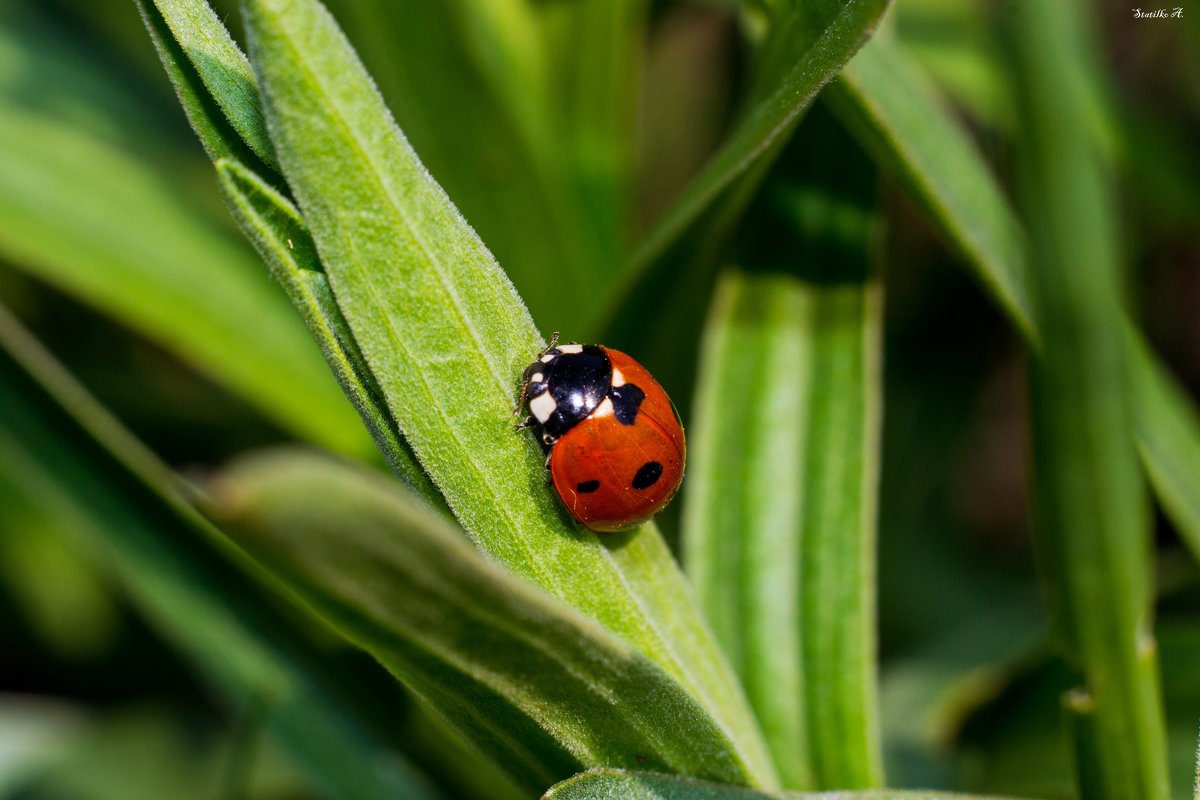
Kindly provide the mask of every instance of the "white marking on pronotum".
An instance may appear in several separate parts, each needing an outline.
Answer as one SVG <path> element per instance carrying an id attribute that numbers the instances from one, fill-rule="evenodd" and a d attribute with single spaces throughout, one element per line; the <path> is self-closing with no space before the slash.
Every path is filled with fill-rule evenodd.
<path id="1" fill-rule="evenodd" d="M 577 354 L 582 352 L 583 346 L 579 344 L 567 344 L 559 347 L 560 352 L 566 354 Z"/>
<path id="2" fill-rule="evenodd" d="M 620 370 L 614 366 L 612 370 L 612 378 L 611 385 L 615 387 L 623 386 L 625 383 L 624 377 Z"/>
<path id="3" fill-rule="evenodd" d="M 615 411 L 611 398 L 605 397 L 592 413 L 590 416 L 598 417 L 614 415 Z"/>
<path id="4" fill-rule="evenodd" d="M 529 401 L 529 407 L 534 416 L 541 424 L 545 424 L 551 415 L 556 409 L 557 405 L 549 391 L 545 391 Z"/>
<path id="5" fill-rule="evenodd" d="M 531 383 L 536 383 L 541 382 L 544 378 L 543 373 L 537 372 L 530 376 L 529 381 Z"/>
<path id="6" fill-rule="evenodd" d="M 551 354 L 548 354 L 541 356 L 540 360 L 544 363 L 548 363 L 554 360 L 556 356 Z"/>

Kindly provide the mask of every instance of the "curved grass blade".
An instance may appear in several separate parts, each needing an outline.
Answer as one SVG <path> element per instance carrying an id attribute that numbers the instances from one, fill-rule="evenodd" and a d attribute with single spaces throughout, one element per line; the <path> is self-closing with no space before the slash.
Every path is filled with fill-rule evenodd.
<path id="1" fill-rule="evenodd" d="M 1034 315 L 1024 231 L 978 149 L 940 101 L 930 83 L 898 43 L 878 37 L 860 51 L 825 95 L 834 111 L 867 149 L 929 209 L 932 221 L 955 243 L 980 281 L 1035 349 L 1041 336 Z M 1172 388 L 1168 374 L 1154 354 L 1139 346 L 1127 347 L 1133 390 L 1132 409 L 1143 463 L 1159 499 L 1194 551 L 1200 541 L 1200 514 L 1194 509 L 1196 464 L 1200 462 L 1200 435 L 1196 434 L 1195 410 Z M 1139 338 L 1127 317 L 1123 322 L 1128 337 Z"/>
<path id="2" fill-rule="evenodd" d="M 1065 700 L 1073 722 L 1078 787 L 1086 797 L 1129 799 L 1169 797 L 1162 702 L 1151 616 L 1148 513 L 1129 421 L 1130 389 L 1118 289 L 1117 216 L 1103 167 L 1088 128 L 1083 64 L 1090 63 L 1082 26 L 1070 3 L 1044 5 L 1026 0 L 1015 7 L 1012 35 L 1025 150 L 1020 165 L 1043 347 L 1030 364 L 1038 543 L 1053 624 L 1063 657 L 1078 683 Z"/>
<path id="3" fill-rule="evenodd" d="M 961 125 L 947 111 L 933 86 L 900 45 L 881 35 L 862 48 L 825 95 L 834 111 L 883 167 L 904 183 L 927 209 L 933 219 L 961 249 L 974 273 L 1028 339 L 1037 341 L 1024 247 L 1024 233 L 983 160 Z"/>
<path id="4" fill-rule="evenodd" d="M 225 472 L 214 485 L 215 513 L 235 534 L 237 541 L 335 631 L 378 658 L 394 675 L 431 704 L 462 735 L 508 770 L 530 792 L 581 769 L 598 765 L 654 769 L 741 783 L 749 777 L 732 743 L 706 710 L 681 686 L 628 643 L 485 558 L 459 535 L 450 522 L 396 492 L 392 483 L 379 476 L 310 455 L 286 453 L 247 460 Z"/>
<path id="5" fill-rule="evenodd" d="M 698 696 L 738 743 L 750 782 L 773 783 L 772 771 L 756 727 L 733 677 L 689 597 L 674 562 L 653 525 L 601 540 L 569 523 L 545 481 L 544 455 L 529 436 L 513 434 L 511 413 L 521 370 L 543 346 L 526 310 L 492 256 L 424 169 L 391 118 L 354 53 L 324 8 L 312 0 L 253 0 L 246 4 L 251 58 L 265 95 L 267 119 L 284 169 L 306 219 L 339 304 L 404 436 L 468 533 L 483 550 L 626 638 Z"/>
<path id="6" fill-rule="evenodd" d="M 200 666 L 231 702 L 241 704 L 247 696 L 266 694 L 271 704 L 269 728 L 298 764 L 335 796 L 371 798 L 436 798 L 426 781 L 365 720 L 373 720 L 378 699 L 354 692 L 361 677 L 330 663 L 322 648 L 287 615 L 278 612 L 238 559 L 230 559 L 231 545 L 182 500 L 169 472 L 58 366 L 4 309 L 0 308 L 0 461 L 0 482 L 13 484 L 27 501 L 80 536 L 111 566 L 132 599 L 164 636 Z"/>
<path id="7" fill-rule="evenodd" d="M 163 346 L 248 400 L 296 436 L 355 457 L 370 455 L 373 448 L 281 292 L 265 279 L 254 255 L 197 215 L 197 206 L 182 201 L 177 187 L 128 155 L 79 129 L 8 105 L 0 116 L 0 250 L 16 266 L 103 310 Z"/>
<path id="8" fill-rule="evenodd" d="M 1184 391 L 1158 361 L 1140 333 L 1127 319 L 1124 330 L 1128 377 L 1133 396 L 1134 425 L 1143 464 L 1163 508 L 1196 558 L 1200 561 L 1200 416 Z"/>
<path id="9" fill-rule="evenodd" d="M 225 157 L 246 161 L 240 145 L 246 146 L 272 170 L 278 170 L 278 163 L 262 116 L 260 97 L 249 62 L 206 0 L 135 0 L 165 68 L 193 126 L 213 161 Z M 238 138 L 231 142 L 230 131 Z"/>
<path id="10" fill-rule="evenodd" d="M 871 10 L 858 0 L 824 0 L 819 3 L 792 4 L 778 9 L 763 48 L 769 55 L 760 54 L 748 98 L 748 107 L 734 133 L 750 131 L 754 119 L 778 114 L 778 124 L 757 140 L 732 172 L 713 178 L 711 193 L 677 219 L 678 227 L 656 243 L 652 242 L 694 196 L 720 157 L 738 153 L 731 138 L 655 227 L 629 263 L 604 305 L 589 315 L 587 330 L 603 334 L 603 340 L 627 347 L 636 341 L 648 344 L 643 362 L 653 367 L 667 386 L 693 386 L 691 353 L 698 340 L 718 270 L 744 214 L 823 82 L 837 72 L 861 42 L 846 39 L 847 14 L 856 17 L 849 25 L 862 25 L 864 38 L 883 12 L 886 2 Z"/>
<path id="11" fill-rule="evenodd" d="M 219 160 L 216 166 L 222 189 L 233 215 L 281 284 L 300 313 L 347 396 L 353 403 L 393 472 L 434 508 L 444 508 L 444 501 L 419 465 L 392 418 L 374 376 L 370 372 L 334 299 L 318 259 L 315 246 L 302 219 L 290 202 L 244 166 L 228 160 Z"/>
<path id="12" fill-rule="evenodd" d="M 815 792 L 764 792 L 666 775 L 601 768 L 582 773 L 555 785 L 543 796 L 544 800 L 611 800 L 616 797 L 631 800 L 1004 800 L 997 797 L 988 798 L 978 795 L 912 790 L 880 790 Z"/>
<path id="13" fill-rule="evenodd" d="M 888 5 L 888 0 L 844 0 L 829 23 L 800 59 L 780 79 L 767 96 L 747 113 L 727 140 L 635 251 L 623 277 L 623 285 L 628 288 L 639 274 L 660 256 L 699 216 L 714 201 L 742 175 L 782 136 L 786 134 L 824 86 L 831 81 L 868 38 Z"/>

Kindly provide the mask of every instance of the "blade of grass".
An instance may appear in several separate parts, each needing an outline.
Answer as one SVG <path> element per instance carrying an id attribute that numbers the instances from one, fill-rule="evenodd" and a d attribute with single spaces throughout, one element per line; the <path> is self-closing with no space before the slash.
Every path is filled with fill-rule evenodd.
<path id="1" fill-rule="evenodd" d="M 250 164 L 244 153 L 247 147 L 270 168 L 277 171 L 278 166 L 262 115 L 259 95 L 249 63 L 216 14 L 205 0 L 135 0 L 152 40 L 191 124 L 212 160 L 231 157 Z"/>
<path id="2" fill-rule="evenodd" d="M 831 0 L 819 3 L 794 4 L 776 9 L 776 21 L 762 46 L 773 55 L 757 66 L 745 107 L 731 137 L 657 224 L 626 266 L 615 289 L 589 318 L 587 330 L 600 334 L 596 338 L 626 347 L 645 342 L 644 360 L 667 386 L 693 386 L 691 353 L 699 336 L 717 270 L 750 202 L 820 88 L 853 54 L 862 41 L 849 31 L 857 27 L 865 39 L 888 3 Z M 766 119 L 772 126 L 756 129 Z M 663 231 L 678 223 L 662 237 Z"/>
<path id="3" fill-rule="evenodd" d="M 352 49 L 324 8 L 312 0 L 255 0 L 246 4 L 251 58 L 265 95 L 267 119 L 286 175 L 295 191 L 339 303 L 406 439 L 470 535 L 483 550 L 626 638 L 696 694 L 732 735 L 751 782 L 775 781 L 760 736 L 734 678 L 686 592 L 682 578 L 653 525 L 601 540 L 569 523 L 546 484 L 542 453 L 529 436 L 515 436 L 510 425 L 519 374 L 543 345 L 524 307 L 493 258 L 422 166 L 392 120 Z"/>
<path id="4" fill-rule="evenodd" d="M 640 800 L 990 800 L 984 796 L 913 790 L 881 790 L 824 792 L 819 793 L 797 792 L 763 792 L 667 775 L 600 768 L 579 774 L 554 786 L 543 796 L 544 800 L 609 800 L 613 798 L 636 798 Z M 991 800 L 1003 800 L 994 796 Z"/>
<path id="5" fill-rule="evenodd" d="M 12 264 L 105 311 L 176 354 L 251 402 L 295 435 L 358 458 L 372 452 L 370 443 L 282 294 L 265 277 L 253 256 L 199 216 L 196 205 L 181 198 L 177 187 L 125 153 L 75 127 L 5 105 L 0 120 L 0 250 Z"/>
<path id="6" fill-rule="evenodd" d="M 501 763 L 530 793 L 590 765 L 642 767 L 743 783 L 749 775 L 723 730 L 685 689 L 626 642 L 488 560 L 460 536 L 450 523 L 399 493 L 387 479 L 316 456 L 285 453 L 247 460 L 223 473 L 213 486 L 215 515 L 235 532 L 235 538 L 310 609 L 343 636 L 369 652 L 446 718 L 460 734 Z"/>
<path id="7" fill-rule="evenodd" d="M 789 788 L 865 788 L 882 783 L 874 654 L 874 542 L 879 430 L 881 305 L 878 286 L 871 280 L 868 253 L 873 240 L 875 175 L 867 160 L 843 142 L 828 116 L 819 113 L 807 123 L 751 216 L 758 222 L 744 237 L 759 244 L 741 256 L 743 263 L 774 272 L 726 275 L 706 338 L 684 530 L 688 569 L 723 644 L 730 646 Z"/>
<path id="8" fill-rule="evenodd" d="M 979 281 L 1007 314 L 1032 347 L 1037 348 L 1040 334 L 1034 315 L 1024 231 L 977 147 L 934 92 L 932 85 L 898 43 L 878 37 L 863 48 L 825 95 L 834 111 L 882 167 L 892 173 L 929 211 L 931 220 L 961 252 Z M 1169 375 L 1156 356 L 1140 344 L 1127 348 L 1134 390 L 1132 408 L 1142 459 L 1157 496 L 1188 542 L 1200 542 L 1200 515 L 1187 510 L 1195 493 L 1194 464 L 1200 463 L 1200 442 L 1194 410 L 1171 386 Z M 1127 317 L 1123 322 L 1129 337 L 1141 341 Z"/>
<path id="9" fill-rule="evenodd" d="M 1043 4 L 1022 1 L 1014 11 L 1012 33 L 1023 136 L 1022 185 L 1031 243 L 1030 255 L 1043 347 L 1030 364 L 1038 542 L 1052 619 L 1063 657 L 1080 685 L 1065 700 L 1074 722 L 1078 786 L 1089 798 L 1165 798 L 1169 796 L 1164 724 L 1150 609 L 1148 515 L 1129 424 L 1129 401 L 1118 289 L 1117 220 L 1101 163 L 1086 125 L 1087 110 L 1080 69 L 1088 52 L 1079 12 L 1069 3 Z"/>
<path id="10" fill-rule="evenodd" d="M 259 177 L 239 163 L 221 159 L 216 165 L 221 187 L 233 214 L 277 279 L 284 286 L 347 396 L 353 403 L 393 472 L 434 508 L 445 508 L 443 500 L 419 465 L 392 418 L 378 385 L 368 368 L 333 297 L 306 226 L 294 206 Z"/>
<path id="11" fill-rule="evenodd" d="M 893 173 L 929 211 L 931 217 L 960 248 L 975 275 L 1028 339 L 1036 341 L 1024 249 L 1024 234 L 979 153 L 959 123 L 950 116 L 930 82 L 901 47 L 885 37 L 876 37 L 849 62 L 841 77 L 825 95 L 834 111 L 884 168 Z"/>
<path id="12" fill-rule="evenodd" d="M 11 483 L 50 517 L 86 537 L 111 566 L 137 606 L 164 635 L 205 670 L 226 695 L 239 700 L 253 693 L 268 692 L 273 704 L 270 728 L 296 761 L 336 796 L 378 798 L 436 796 L 421 776 L 366 724 L 378 699 L 354 694 L 359 677 L 333 666 L 310 637 L 274 607 L 237 560 L 230 560 L 229 544 L 181 500 L 168 472 L 45 353 L 4 309 L 0 307 L 0 406 L 6 411 L 0 433 L 0 480 Z"/>
<path id="13" fill-rule="evenodd" d="M 845 0 L 817 39 L 753 108 L 749 109 L 727 140 L 637 248 L 623 274 L 622 283 L 625 292 L 642 271 L 652 264 L 737 178 L 747 172 L 778 138 L 790 132 L 794 123 L 826 84 L 836 75 L 868 38 L 888 5 L 887 0 Z"/>
<path id="14" fill-rule="evenodd" d="M 1135 410 L 1134 424 L 1142 461 L 1162 506 L 1196 559 L 1200 562 L 1200 417 L 1184 391 L 1157 361 L 1145 340 L 1133 325 L 1127 322 L 1124 329 L 1126 357 Z"/>

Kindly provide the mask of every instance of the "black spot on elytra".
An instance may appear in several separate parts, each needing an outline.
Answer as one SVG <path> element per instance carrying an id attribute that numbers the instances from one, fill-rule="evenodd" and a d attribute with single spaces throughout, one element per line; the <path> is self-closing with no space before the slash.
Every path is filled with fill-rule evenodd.
<path id="1" fill-rule="evenodd" d="M 651 461 L 644 464 L 639 468 L 632 481 L 633 488 L 640 490 L 646 489 L 656 483 L 663 473 L 663 465 L 659 462 L 655 461 Z"/>
<path id="2" fill-rule="evenodd" d="M 601 483 L 597 480 L 591 480 L 578 483 L 576 488 L 579 493 L 590 493 L 595 492 L 599 487 Z"/>
<path id="3" fill-rule="evenodd" d="M 645 397 L 645 392 L 635 385 L 630 384 L 610 388 L 609 395 L 613 403 L 615 417 L 621 424 L 628 425 L 634 424 L 639 408 Z"/>

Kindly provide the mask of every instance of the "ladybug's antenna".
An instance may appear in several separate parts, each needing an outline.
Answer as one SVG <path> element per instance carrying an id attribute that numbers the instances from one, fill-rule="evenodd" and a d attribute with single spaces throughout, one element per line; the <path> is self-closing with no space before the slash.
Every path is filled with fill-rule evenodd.
<path id="1" fill-rule="evenodd" d="M 559 331 L 554 331 L 552 335 L 551 341 L 546 349 L 547 351 L 555 348 L 559 339 Z"/>

